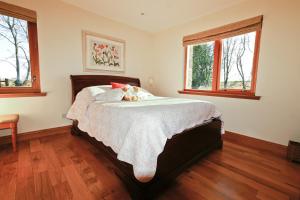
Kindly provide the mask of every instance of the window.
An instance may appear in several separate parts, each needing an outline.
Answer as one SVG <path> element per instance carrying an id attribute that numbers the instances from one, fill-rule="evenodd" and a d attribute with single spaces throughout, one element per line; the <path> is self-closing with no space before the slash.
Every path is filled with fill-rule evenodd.
<path id="1" fill-rule="evenodd" d="M 36 13 L 33 11 L 6 3 L 0 1 L 0 97 L 18 96 L 13 94 L 18 94 L 21 96 L 30 96 L 36 94 L 40 94 L 36 96 L 39 96 L 42 94 L 40 90 L 39 72 L 38 51 L 37 34 Z"/>
<path id="2" fill-rule="evenodd" d="M 204 43 L 192 45 L 189 45 L 187 51 L 188 58 L 187 65 L 187 79 L 188 77 L 187 83 L 187 87 L 190 88 L 202 90 L 212 90 L 212 75 L 214 63 L 214 56 L 215 42 L 208 42 Z"/>
<path id="3" fill-rule="evenodd" d="M 259 49 L 259 45 L 263 16 L 260 16 L 253 18 L 203 32 L 183 37 L 183 44 L 185 48 L 185 81 L 184 90 L 179 93 L 190 93 L 203 95 L 224 96 L 242 98 L 259 99 L 259 97 L 255 96 L 256 78 Z"/>

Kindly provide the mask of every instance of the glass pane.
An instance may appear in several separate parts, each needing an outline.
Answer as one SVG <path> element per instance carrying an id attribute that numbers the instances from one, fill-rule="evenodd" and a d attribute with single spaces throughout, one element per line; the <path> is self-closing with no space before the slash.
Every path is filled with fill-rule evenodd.
<path id="1" fill-rule="evenodd" d="M 0 87 L 31 87 L 32 85 L 31 81 L 30 62 L 27 21 L 3 15 L 0 15 Z"/>
<path id="2" fill-rule="evenodd" d="M 190 45 L 188 46 L 187 63 L 187 83 L 186 88 L 189 89 L 210 90 L 212 90 L 212 75 L 213 71 L 214 55 L 214 42 L 206 42 L 208 43 L 203 43 L 194 45 Z"/>
<path id="3" fill-rule="evenodd" d="M 256 32 L 253 32 L 245 34 L 225 39 L 222 40 L 222 53 L 221 68 L 220 85 L 220 89 L 233 89 L 250 90 L 251 88 L 252 71 L 253 65 L 253 60 L 255 44 Z"/>

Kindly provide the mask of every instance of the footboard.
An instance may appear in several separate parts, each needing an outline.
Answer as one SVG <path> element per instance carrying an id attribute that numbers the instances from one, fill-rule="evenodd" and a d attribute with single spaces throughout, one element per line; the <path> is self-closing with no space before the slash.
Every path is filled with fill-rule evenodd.
<path id="1" fill-rule="evenodd" d="M 156 173 L 154 177 L 150 182 L 144 183 L 139 182 L 134 176 L 133 172 L 132 165 L 118 160 L 116 155 L 111 148 L 107 147 L 102 143 L 82 132 L 77 128 L 77 124 L 75 121 L 72 128 L 72 134 L 81 135 L 102 150 L 115 166 L 114 170 L 115 172 L 123 182 L 133 199 L 148 199 L 152 198 L 167 186 L 171 182 L 183 171 L 196 162 L 202 157 L 214 150 L 222 148 L 221 125 L 221 120 L 216 119 L 211 122 L 185 131 L 172 137 L 167 142 L 163 152 L 159 155 L 158 160 Z"/>

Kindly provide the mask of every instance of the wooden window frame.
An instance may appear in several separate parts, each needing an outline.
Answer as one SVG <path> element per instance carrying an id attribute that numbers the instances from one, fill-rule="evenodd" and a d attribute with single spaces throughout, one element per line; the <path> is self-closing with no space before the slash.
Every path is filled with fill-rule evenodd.
<path id="1" fill-rule="evenodd" d="M 28 27 L 29 46 L 30 58 L 32 87 L 0 87 L 0 97 L 16 97 L 37 96 L 44 96 L 47 94 L 42 92 L 41 93 L 40 80 L 39 61 L 38 46 L 37 21 L 37 17 L 36 12 L 25 8 L 6 3 L 0 1 L 0 14 L 20 19 L 27 21 Z"/>
<path id="2" fill-rule="evenodd" d="M 199 95 L 216 96 L 236 98 L 253 99 L 260 100 L 260 96 L 255 96 L 256 87 L 258 64 L 260 45 L 261 31 L 263 16 L 259 16 L 253 18 L 234 23 L 207 31 L 202 32 L 187 36 L 183 37 L 184 55 L 185 56 L 184 63 L 184 89 L 177 92 L 184 94 L 190 94 Z M 254 51 L 253 59 L 252 74 L 251 85 L 250 90 L 232 89 L 220 89 L 220 75 L 221 69 L 222 47 L 222 39 L 224 39 L 235 36 L 245 34 L 252 32 L 256 32 L 255 44 Z M 188 46 L 191 45 L 204 42 L 208 42 L 211 41 L 215 41 L 214 52 L 214 58 L 212 80 L 212 90 L 208 90 L 190 89 L 187 88 L 187 72 L 188 68 L 187 64 L 188 54 Z"/>

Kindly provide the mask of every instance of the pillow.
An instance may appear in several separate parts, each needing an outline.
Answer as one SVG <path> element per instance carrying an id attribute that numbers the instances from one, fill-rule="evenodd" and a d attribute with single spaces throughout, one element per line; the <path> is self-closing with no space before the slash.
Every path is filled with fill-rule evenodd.
<path id="1" fill-rule="evenodd" d="M 91 97 L 95 97 L 97 95 L 101 93 L 105 93 L 107 90 L 107 88 L 98 86 L 93 86 L 85 88 L 81 91 L 85 91 L 86 89 L 86 91 Z"/>
<path id="2" fill-rule="evenodd" d="M 111 90 L 112 88 L 112 86 L 110 85 L 99 85 L 96 87 L 98 87 L 105 90 Z"/>
<path id="3" fill-rule="evenodd" d="M 118 89 L 115 89 L 108 91 L 107 92 L 98 94 L 95 98 L 97 101 L 121 101 L 123 98 L 125 94 L 123 90 L 120 88 L 116 88 Z"/>
<path id="4" fill-rule="evenodd" d="M 109 87 L 90 86 L 92 87 L 87 87 L 82 89 L 76 96 L 75 100 L 68 112 L 67 114 L 67 118 L 72 119 L 83 119 L 85 116 L 86 111 L 88 107 L 91 103 L 95 101 L 95 96 L 99 94 L 104 94 L 108 88 Z M 109 89 L 110 91 L 111 89 L 111 88 Z"/>
<path id="5" fill-rule="evenodd" d="M 111 82 L 112 89 L 121 88 L 123 88 L 127 85 L 125 84 L 115 82 Z"/>
<path id="6" fill-rule="evenodd" d="M 102 93 L 106 92 L 112 89 L 111 85 L 96 85 L 98 86 L 93 86 L 87 87 L 82 89 L 81 92 L 85 94 L 86 96 L 90 97 L 94 97 L 99 94 Z"/>

